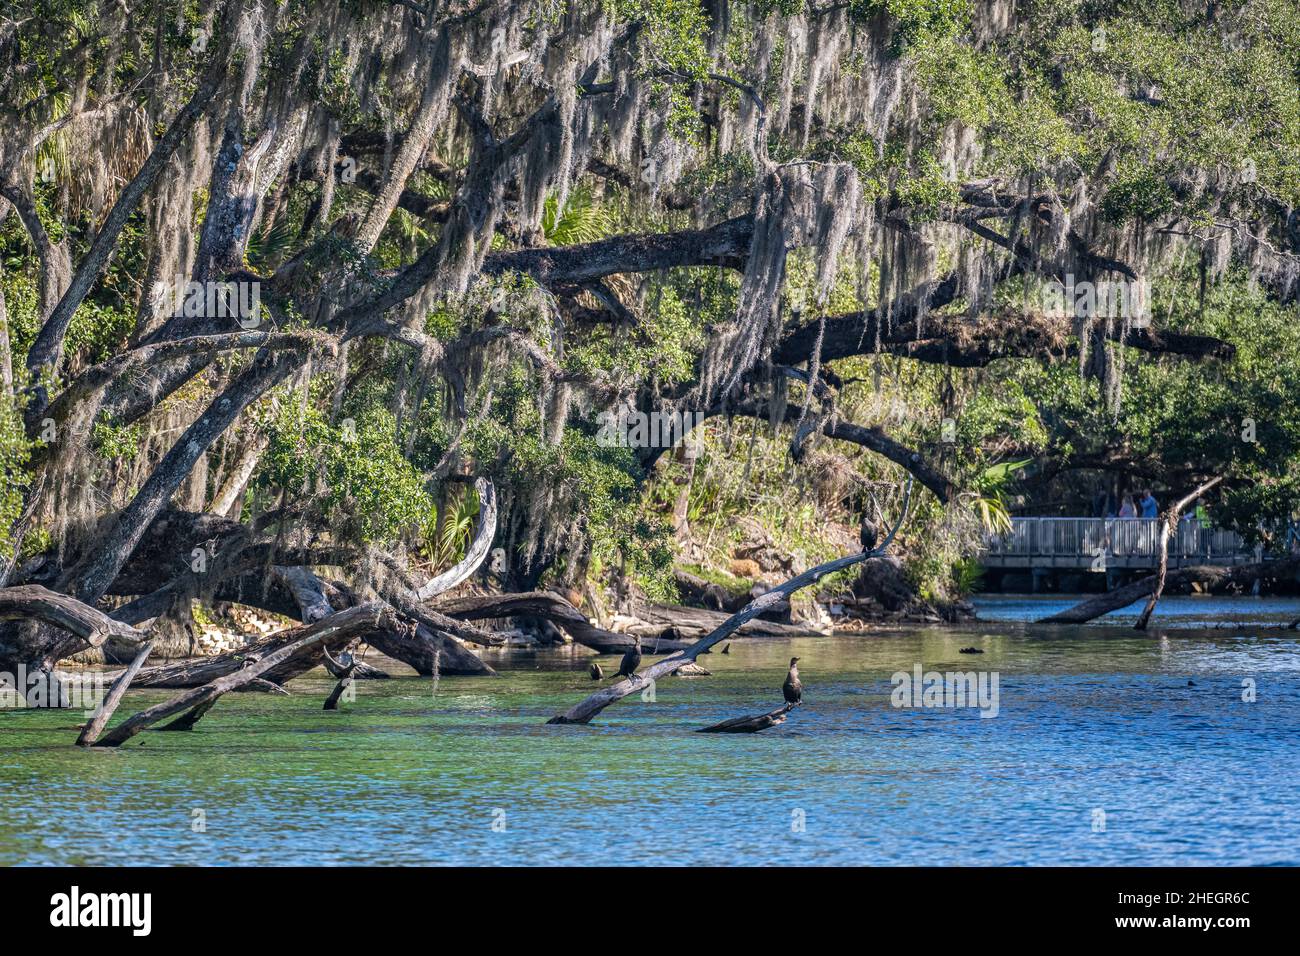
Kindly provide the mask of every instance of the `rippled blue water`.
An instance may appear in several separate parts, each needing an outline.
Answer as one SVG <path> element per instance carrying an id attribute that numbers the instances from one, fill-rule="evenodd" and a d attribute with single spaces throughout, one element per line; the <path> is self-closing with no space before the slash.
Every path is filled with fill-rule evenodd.
<path id="1" fill-rule="evenodd" d="M 349 863 L 574 864 L 1299 864 L 1300 825 L 1295 788 L 1300 758 L 1300 650 L 1295 631 L 1166 631 L 1146 635 L 1104 626 L 1054 629 L 994 624 L 970 628 L 734 643 L 730 654 L 703 657 L 714 677 L 661 681 L 652 703 L 631 696 L 586 727 L 546 726 L 544 720 L 590 691 L 585 651 L 513 656 L 498 679 L 444 678 L 438 685 L 416 678 L 368 683 L 341 714 L 320 711 L 329 681 L 310 678 L 295 682 L 293 698 L 230 694 L 189 734 L 146 734 L 118 752 L 80 752 L 73 746 L 75 715 L 0 711 L 0 863 L 344 864 Z M 891 675 L 918 662 L 928 669 L 998 672 L 999 715 L 983 720 L 977 710 L 891 707 Z M 766 710 L 778 704 L 785 663 L 800 655 L 807 702 L 783 725 L 758 735 L 700 735 L 693 730 L 724 718 Z M 128 708 L 148 706 L 159 693 L 131 696 Z M 195 809 L 205 812 L 207 832 L 192 832 Z M 1245 679 L 1255 681 L 1256 701 L 1243 701 Z"/>

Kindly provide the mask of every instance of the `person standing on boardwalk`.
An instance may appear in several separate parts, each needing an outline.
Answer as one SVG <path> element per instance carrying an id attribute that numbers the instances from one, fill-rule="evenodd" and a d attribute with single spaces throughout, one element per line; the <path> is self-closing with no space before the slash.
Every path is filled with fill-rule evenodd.
<path id="1" fill-rule="evenodd" d="M 1158 515 L 1158 502 L 1154 497 L 1150 489 L 1146 489 L 1142 497 L 1139 502 L 1140 508 L 1140 516 L 1143 518 L 1156 518 Z"/>

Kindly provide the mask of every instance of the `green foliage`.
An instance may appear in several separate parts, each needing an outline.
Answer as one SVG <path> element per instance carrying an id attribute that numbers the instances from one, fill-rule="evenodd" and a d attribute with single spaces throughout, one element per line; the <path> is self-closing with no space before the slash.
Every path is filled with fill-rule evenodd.
<path id="1" fill-rule="evenodd" d="M 331 425 L 317 403 L 286 401 L 278 414 L 265 423 L 270 440 L 257 477 L 258 486 L 282 491 L 291 497 L 315 501 L 331 518 L 340 536 L 368 542 L 392 542 L 408 532 L 425 527 L 434 508 L 421 477 L 397 445 L 393 416 L 383 408 L 370 408 L 349 425 L 347 419 Z"/>
<path id="2" fill-rule="evenodd" d="M 899 52 L 926 41 L 944 39 L 966 28 L 972 15 L 971 0 L 852 0 L 849 4 L 850 16 L 864 21 L 885 12 L 895 24 L 894 47 Z"/>
<path id="3" fill-rule="evenodd" d="M 9 533 L 21 515 L 24 492 L 31 479 L 26 464 L 34 445 L 26 436 L 22 420 L 21 408 L 4 389 L 0 389 L 0 471 L 3 475 L 3 481 L 0 485 L 0 560 L 7 560 L 13 556 L 14 544 Z"/>
<path id="4" fill-rule="evenodd" d="M 95 421 L 92 431 L 92 443 L 97 453 L 107 460 L 133 461 L 140 451 L 143 439 L 143 426 L 139 423 L 118 427 L 103 421 Z"/>
<path id="5" fill-rule="evenodd" d="M 558 197 L 553 194 L 546 199 L 543 210 L 541 225 L 543 235 L 551 245 L 566 245 L 596 241 L 609 233 L 612 227 L 611 217 L 601 206 L 588 186 L 578 186 L 570 191 L 563 210 L 558 210 Z"/>

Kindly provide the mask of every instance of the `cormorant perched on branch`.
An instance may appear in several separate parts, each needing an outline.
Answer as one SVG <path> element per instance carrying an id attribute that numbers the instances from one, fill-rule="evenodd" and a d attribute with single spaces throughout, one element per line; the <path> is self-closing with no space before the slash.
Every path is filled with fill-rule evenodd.
<path id="1" fill-rule="evenodd" d="M 867 517 L 864 513 L 861 519 L 860 530 L 860 541 L 864 552 L 869 552 L 875 548 L 878 540 L 878 532 L 875 526 Z"/>
<path id="2" fill-rule="evenodd" d="M 791 657 L 788 674 L 783 686 L 783 694 L 787 704 L 799 704 L 802 700 L 802 687 L 797 668 L 798 657 Z"/>
<path id="3" fill-rule="evenodd" d="M 634 639 L 634 645 L 626 652 L 621 661 L 619 671 L 614 675 L 616 679 L 623 677 L 634 677 L 636 669 L 641 663 L 642 657 L 640 636 L 636 635 Z"/>

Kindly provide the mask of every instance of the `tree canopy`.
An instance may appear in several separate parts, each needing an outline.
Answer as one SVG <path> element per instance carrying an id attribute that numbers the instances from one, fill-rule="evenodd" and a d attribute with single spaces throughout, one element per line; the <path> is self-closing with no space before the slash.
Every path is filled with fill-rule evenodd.
<path id="1" fill-rule="evenodd" d="M 1098 472 L 1184 491 L 1215 474 L 1217 517 L 1263 536 L 1296 505 L 1300 348 L 1300 11 L 1294 1 L 1086 0 L 540 0 L 530 5 L 493 0 L 34 0 L 0 5 L 0 445 L 5 584 L 39 583 L 88 603 L 167 592 L 173 613 L 257 566 L 342 567 L 367 584 L 452 564 L 466 548 L 478 504 L 470 480 L 489 478 L 500 497 L 496 575 L 526 590 L 544 579 L 572 587 L 609 570 L 653 594 L 669 593 L 682 546 L 681 524 L 777 510 L 773 525 L 807 540 L 810 561 L 831 551 L 826 522 L 897 501 L 900 474 L 916 479 L 915 577 L 942 592 L 985 528 L 991 502 L 1081 500 Z M 601 438 L 602 415 L 693 415 L 700 455 Z"/>

